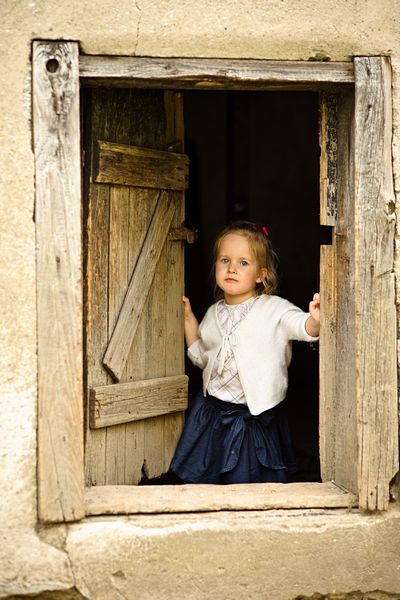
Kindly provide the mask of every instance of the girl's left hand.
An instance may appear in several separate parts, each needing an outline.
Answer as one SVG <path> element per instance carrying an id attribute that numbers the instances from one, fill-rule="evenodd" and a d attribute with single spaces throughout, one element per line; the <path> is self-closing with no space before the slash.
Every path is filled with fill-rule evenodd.
<path id="1" fill-rule="evenodd" d="M 309 311 L 312 318 L 318 323 L 320 322 L 320 295 L 319 293 L 315 293 L 312 300 L 309 304 Z"/>

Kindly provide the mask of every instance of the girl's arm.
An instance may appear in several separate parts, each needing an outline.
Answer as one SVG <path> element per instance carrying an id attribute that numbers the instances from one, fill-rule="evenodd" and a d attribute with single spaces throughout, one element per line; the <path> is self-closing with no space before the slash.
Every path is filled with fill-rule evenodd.
<path id="1" fill-rule="evenodd" d="M 187 297 L 183 296 L 182 298 L 184 310 L 184 327 L 186 343 L 189 348 L 199 337 L 199 324 L 192 310 L 190 302 Z"/>
<path id="2" fill-rule="evenodd" d="M 320 293 L 315 293 L 312 300 L 309 304 L 309 308 L 310 316 L 307 320 L 305 326 L 307 332 L 310 336 L 315 337 L 319 337 L 320 325 Z"/>

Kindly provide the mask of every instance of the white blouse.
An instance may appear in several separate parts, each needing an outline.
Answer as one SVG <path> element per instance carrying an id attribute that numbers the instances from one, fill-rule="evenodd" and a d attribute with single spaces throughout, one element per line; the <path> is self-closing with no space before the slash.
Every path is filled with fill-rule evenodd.
<path id="1" fill-rule="evenodd" d="M 207 390 L 209 394 L 221 400 L 234 403 L 242 404 L 246 404 L 246 402 L 231 344 L 234 339 L 234 331 L 238 325 L 251 309 L 259 296 L 254 296 L 241 303 L 232 305 L 226 304 L 222 299 L 217 306 L 217 315 L 222 329 L 225 333 L 221 349 L 217 356 L 212 369 L 210 381 Z"/>

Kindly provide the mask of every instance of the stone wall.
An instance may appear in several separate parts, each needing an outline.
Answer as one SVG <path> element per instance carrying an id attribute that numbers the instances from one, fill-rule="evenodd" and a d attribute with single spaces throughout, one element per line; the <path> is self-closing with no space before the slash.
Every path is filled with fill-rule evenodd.
<path id="1" fill-rule="evenodd" d="M 123 598 L 221 598 L 287 599 L 296 598 L 371 598 L 400 597 L 400 514 L 395 505 L 387 514 L 374 516 L 325 511 L 160 516 L 121 518 L 94 518 L 74 525 L 36 529 L 36 412 L 37 390 L 35 285 L 34 168 L 31 144 L 31 43 L 33 39 L 78 40 L 84 53 L 149 56 L 254 58 L 306 60 L 313 59 L 350 60 L 353 55 L 391 54 L 393 67 L 394 127 L 393 151 L 396 195 L 400 190 L 400 27 L 399 4 L 396 0 L 334 0 L 291 2 L 287 0 L 203 0 L 119 0 L 74 0 L 64 1 L 2 2 L 0 81 L 1 220 L 0 291 L 2 345 L 0 355 L 1 386 L 0 457 L 2 466 L 0 504 L 0 597 L 85 598 L 109 600 Z M 395 269 L 400 269 L 398 252 Z"/>

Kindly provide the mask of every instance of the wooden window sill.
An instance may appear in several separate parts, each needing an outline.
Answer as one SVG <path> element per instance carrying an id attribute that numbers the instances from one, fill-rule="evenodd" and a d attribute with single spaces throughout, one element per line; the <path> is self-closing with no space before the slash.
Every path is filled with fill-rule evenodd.
<path id="1" fill-rule="evenodd" d="M 351 508 L 357 506 L 357 499 L 355 495 L 340 488 L 332 482 L 318 483 L 306 483 L 274 484 L 242 484 L 228 485 L 190 484 L 179 486 L 102 486 L 85 488 L 85 504 L 86 516 L 157 513 L 206 512 L 228 510 L 253 510 L 331 508 Z"/>

